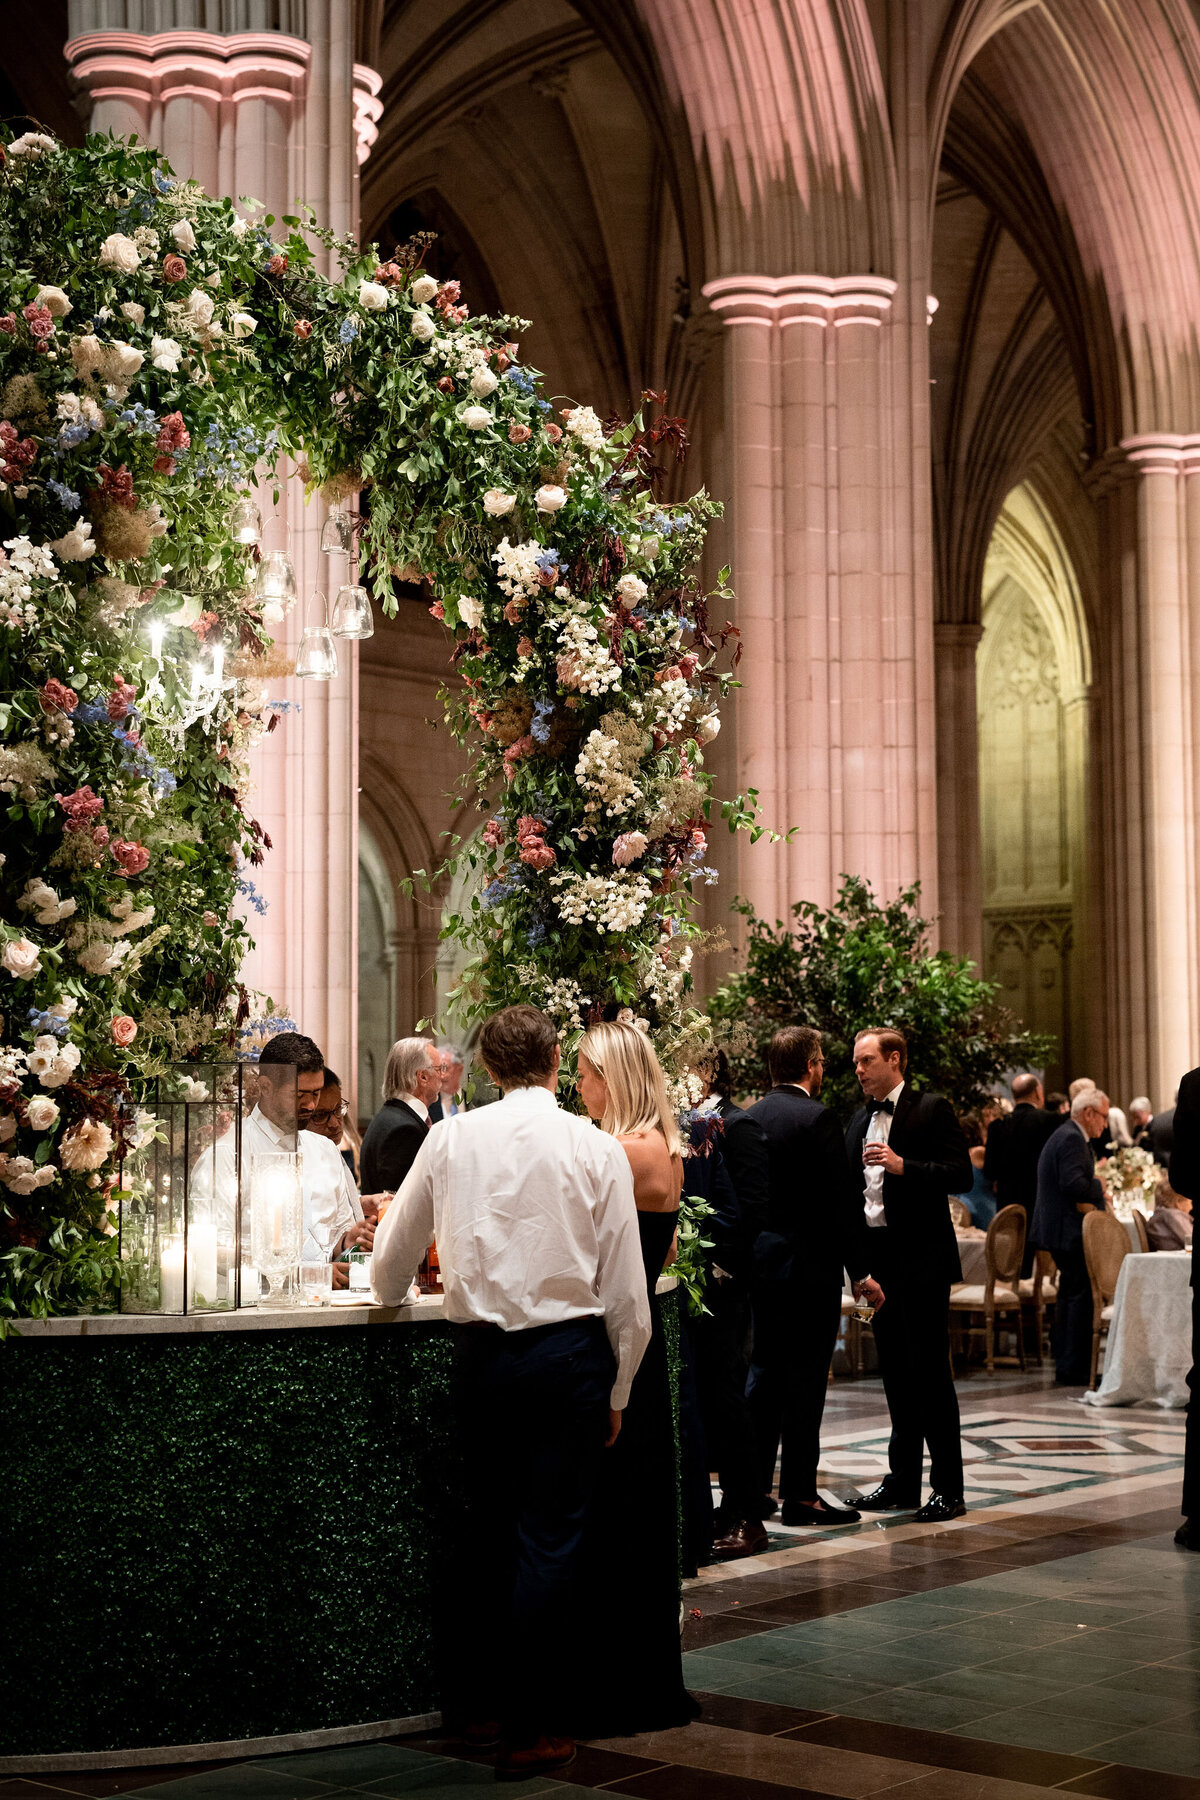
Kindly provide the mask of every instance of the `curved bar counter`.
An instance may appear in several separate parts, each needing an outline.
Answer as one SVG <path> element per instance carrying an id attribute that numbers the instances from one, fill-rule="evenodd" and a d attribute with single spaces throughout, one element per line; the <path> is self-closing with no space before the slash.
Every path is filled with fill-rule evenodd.
<path id="1" fill-rule="evenodd" d="M 461 1489 L 450 1377 L 455 1327 L 432 1296 L 395 1309 L 365 1305 L 166 1316 L 108 1315 L 23 1323 L 0 1348 L 0 1422 L 11 1644 L 9 1693 L 0 1732 L 0 1775 L 236 1757 L 396 1735 L 438 1722 L 438 1571 L 454 1553 Z M 665 1277 L 658 1287 L 670 1343 L 676 1342 L 676 1283 Z"/>

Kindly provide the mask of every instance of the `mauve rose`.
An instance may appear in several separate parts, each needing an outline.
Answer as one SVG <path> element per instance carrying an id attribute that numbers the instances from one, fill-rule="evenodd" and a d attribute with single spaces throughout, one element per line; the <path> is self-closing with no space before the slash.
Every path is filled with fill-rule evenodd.
<path id="1" fill-rule="evenodd" d="M 300 340 L 305 341 L 311 337 L 313 330 L 313 323 L 307 319 L 298 319 L 294 327 L 294 334 Z"/>
<path id="2" fill-rule="evenodd" d="M 450 375 L 445 375 L 438 380 L 436 385 L 439 391 L 445 394 L 453 393 L 454 389 L 454 380 Z"/>
<path id="3" fill-rule="evenodd" d="M 119 1015 L 113 1018 L 110 1028 L 112 1039 L 115 1045 L 122 1048 L 128 1047 L 133 1041 L 137 1033 L 138 1028 L 135 1020 L 127 1015 Z"/>
<path id="4" fill-rule="evenodd" d="M 127 878 L 143 873 L 148 866 L 150 858 L 149 853 L 144 846 L 136 842 L 117 838 L 110 845 L 112 855 L 117 864 L 121 874 Z"/>
<path id="5" fill-rule="evenodd" d="M 205 927 L 212 928 L 218 926 L 220 922 L 218 914 L 210 910 L 206 910 L 202 915 L 202 923 Z"/>
<path id="6" fill-rule="evenodd" d="M 285 253 L 277 253 L 268 260 L 267 271 L 271 276 L 280 276 L 287 271 L 288 259 Z"/>
<path id="7" fill-rule="evenodd" d="M 78 694 L 55 677 L 46 682 L 40 691 L 39 697 L 44 710 L 48 712 L 54 710 L 69 713 L 74 711 L 78 702 Z"/>
<path id="8" fill-rule="evenodd" d="M 0 330 L 3 334 L 11 336 L 15 335 L 17 327 L 16 317 L 11 312 L 0 317 Z"/>
<path id="9" fill-rule="evenodd" d="M 560 427 L 551 423 L 547 423 L 544 428 L 546 435 L 552 442 L 556 443 L 560 441 L 562 437 L 562 432 Z"/>
<path id="10" fill-rule="evenodd" d="M 515 444 L 520 444 L 528 441 L 531 436 L 531 429 L 527 424 L 511 423 L 508 432 L 509 442 Z"/>
<path id="11" fill-rule="evenodd" d="M 178 283 L 187 277 L 187 265 L 183 258 L 171 252 L 163 260 L 163 271 L 164 279 L 169 283 Z"/>

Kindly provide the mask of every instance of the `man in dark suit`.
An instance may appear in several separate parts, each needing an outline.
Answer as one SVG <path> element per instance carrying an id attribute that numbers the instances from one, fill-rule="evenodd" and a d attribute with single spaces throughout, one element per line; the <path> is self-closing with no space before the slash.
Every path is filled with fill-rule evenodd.
<path id="1" fill-rule="evenodd" d="M 441 1060 L 434 1046 L 425 1038 L 411 1037 L 397 1041 L 389 1052 L 384 1081 L 384 1105 L 369 1122 L 360 1153 L 361 1182 L 365 1192 L 396 1192 L 406 1178 L 429 1129 L 429 1105 L 437 1095 L 442 1077 Z"/>
<path id="2" fill-rule="evenodd" d="M 1150 1150 L 1157 1162 L 1165 1168 L 1169 1168 L 1174 1144 L 1174 1128 L 1176 1105 L 1172 1105 L 1152 1118 L 1147 1129 L 1145 1147 Z"/>
<path id="3" fill-rule="evenodd" d="M 1035 1248 L 1050 1251 L 1059 1267 L 1059 1280 L 1051 1338 L 1058 1385 L 1086 1385 L 1089 1379 L 1093 1330 L 1093 1309 L 1091 1287 L 1083 1251 L 1083 1214 L 1104 1207 L 1104 1190 L 1095 1174 L 1091 1143 L 1108 1129 L 1108 1099 L 1096 1089 L 1084 1089 L 1073 1097 L 1070 1117 L 1048 1140 L 1039 1158 L 1036 1203 L 1030 1232 Z"/>
<path id="4" fill-rule="evenodd" d="M 856 1171 L 868 1241 L 869 1267 L 886 1294 L 886 1303 L 873 1325 L 892 1426 L 888 1474 L 877 1488 L 851 1503 L 868 1511 L 916 1510 L 921 1522 L 947 1521 L 965 1513 L 959 1412 L 949 1352 L 949 1291 L 962 1272 L 947 1197 L 970 1189 L 973 1175 L 966 1138 L 948 1101 L 939 1095 L 914 1093 L 906 1082 L 907 1044 L 901 1032 L 883 1028 L 859 1033 L 854 1046 L 854 1068 L 867 1104 L 852 1119 L 846 1139 L 851 1168 Z M 932 1493 L 924 1507 L 920 1503 L 924 1446 L 928 1444 Z"/>
<path id="5" fill-rule="evenodd" d="M 455 1116 L 462 1110 L 461 1091 L 464 1066 L 463 1052 L 454 1045 L 444 1046 L 436 1053 L 439 1059 L 441 1078 L 439 1091 L 429 1108 L 430 1123 L 440 1122 L 443 1118 Z"/>
<path id="6" fill-rule="evenodd" d="M 1041 1082 L 1032 1073 L 1017 1075 L 1012 1084 L 1013 1113 L 995 1119 L 987 1132 L 983 1177 L 995 1186 L 998 1209 L 1014 1203 L 1026 1213 L 1027 1234 L 1023 1273 L 1028 1274 L 1032 1267 L 1033 1250 L 1028 1230 L 1036 1201 L 1038 1160 L 1046 1142 L 1062 1123 L 1062 1119 L 1046 1110 Z"/>
<path id="7" fill-rule="evenodd" d="M 1200 1357 L 1200 1291 L 1196 1286 L 1195 1258 L 1191 1273 L 1192 1297 L 1192 1365 L 1188 1378 L 1190 1394 L 1186 1425 L 1182 1507 L 1184 1522 L 1175 1534 L 1175 1542 L 1191 1550 L 1200 1550 L 1200 1379 L 1196 1370 Z M 1175 1192 L 1195 1202 L 1200 1198 L 1200 1068 L 1186 1074 L 1180 1084 L 1173 1120 L 1174 1145 L 1170 1161 L 1170 1184 Z"/>
<path id="8" fill-rule="evenodd" d="M 750 1330 L 750 1279 L 756 1240 L 765 1224 L 768 1198 L 766 1141 L 760 1128 L 732 1102 L 729 1064 L 723 1051 L 713 1050 L 701 1060 L 697 1071 L 706 1082 L 708 1104 L 691 1130 L 693 1151 L 685 1166 L 684 1191 L 704 1198 L 713 1209 L 703 1231 L 714 1247 L 706 1255 L 705 1314 L 687 1319 L 687 1329 L 709 1466 L 716 1469 L 723 1494 L 710 1556 L 717 1560 L 734 1560 L 766 1550 L 769 1541 L 761 1520 L 762 1485 L 754 1430 L 745 1391 L 747 1374 L 746 1347 Z"/>
<path id="9" fill-rule="evenodd" d="M 746 1393 L 758 1441 L 761 1492 L 769 1497 L 782 1435 L 780 1495 L 784 1525 L 835 1525 L 856 1522 L 859 1513 L 817 1493 L 820 1433 L 828 1374 L 840 1323 L 844 1268 L 878 1306 L 884 1295 L 868 1277 L 865 1232 L 836 1120 L 818 1101 L 824 1065 L 820 1033 L 797 1025 L 776 1031 L 767 1053 L 773 1089 L 746 1114 L 765 1134 L 768 1164 L 767 1226 L 758 1236 L 752 1304 L 755 1338 Z"/>

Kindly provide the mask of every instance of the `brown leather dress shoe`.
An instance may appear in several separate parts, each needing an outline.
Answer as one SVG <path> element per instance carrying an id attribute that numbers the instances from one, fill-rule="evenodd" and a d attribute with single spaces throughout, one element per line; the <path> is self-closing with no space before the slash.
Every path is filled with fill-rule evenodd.
<path id="1" fill-rule="evenodd" d="M 737 1521 L 712 1543 L 712 1556 L 714 1561 L 734 1560 L 762 1553 L 769 1548 L 768 1534 L 760 1521 L 751 1519 Z"/>
<path id="2" fill-rule="evenodd" d="M 462 1733 L 464 1741 L 474 1749 L 490 1749 L 498 1746 L 502 1740 L 502 1727 L 498 1721 L 486 1720 L 469 1722 Z"/>
<path id="3" fill-rule="evenodd" d="M 551 1770 L 568 1766 L 576 1757 L 576 1746 L 574 1740 L 541 1735 L 533 1745 L 507 1746 L 496 1765 L 496 1777 L 500 1780 L 523 1780 L 540 1776 Z"/>

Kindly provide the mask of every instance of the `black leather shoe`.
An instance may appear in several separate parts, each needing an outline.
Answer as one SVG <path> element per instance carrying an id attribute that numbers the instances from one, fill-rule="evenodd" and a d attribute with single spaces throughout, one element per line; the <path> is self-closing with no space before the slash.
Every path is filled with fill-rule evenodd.
<path id="1" fill-rule="evenodd" d="M 1174 1534 L 1174 1543 L 1191 1551 L 1200 1551 L 1200 1521 L 1185 1520 Z"/>
<path id="2" fill-rule="evenodd" d="M 964 1500 L 935 1493 L 931 1494 L 929 1500 L 916 1511 L 915 1522 L 945 1522 L 965 1515 L 966 1509 Z"/>
<path id="3" fill-rule="evenodd" d="M 770 1494 L 763 1496 L 758 1509 L 760 1519 L 765 1520 L 774 1516 L 779 1509 L 778 1504 Z"/>
<path id="4" fill-rule="evenodd" d="M 904 1498 L 886 1483 L 882 1483 L 866 1494 L 851 1496 L 847 1504 L 852 1508 L 860 1511 L 875 1512 L 904 1511 L 914 1510 L 920 1506 L 919 1495 L 912 1498 Z"/>
<path id="5" fill-rule="evenodd" d="M 785 1501 L 782 1508 L 782 1525 L 792 1527 L 802 1526 L 835 1527 L 857 1523 L 861 1518 L 861 1513 L 852 1506 L 841 1503 L 829 1503 L 819 1496 L 816 1504 Z"/>

